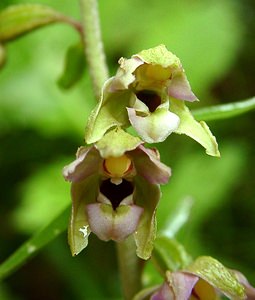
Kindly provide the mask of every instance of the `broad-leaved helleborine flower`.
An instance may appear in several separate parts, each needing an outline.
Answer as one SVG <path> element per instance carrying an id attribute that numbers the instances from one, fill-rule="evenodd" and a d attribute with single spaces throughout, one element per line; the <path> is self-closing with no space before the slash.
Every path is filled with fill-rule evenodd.
<path id="1" fill-rule="evenodd" d="M 174 299 L 183 300 L 220 300 L 223 295 L 228 298 L 237 300 L 248 299 L 250 300 L 255 299 L 255 289 L 251 287 L 246 278 L 242 274 L 226 268 L 218 261 L 211 257 L 199 257 L 185 270 L 172 272 L 166 271 L 166 279 L 164 283 L 150 298 L 152 300 L 176 300 Z"/>
<path id="2" fill-rule="evenodd" d="M 93 232 L 102 240 L 106 241 L 110 240 L 121 241 L 133 234 L 137 247 L 137 255 L 145 260 L 150 257 L 156 232 L 155 213 L 157 205 L 161 195 L 159 184 L 163 184 L 167 182 L 170 176 L 170 168 L 160 162 L 158 150 L 145 148 L 141 140 L 128 134 L 121 129 L 114 129 L 106 134 L 99 142 L 92 146 L 79 148 L 76 160 L 69 165 L 65 167 L 63 172 L 65 179 L 72 182 L 71 190 L 72 200 L 72 214 L 69 229 L 69 242 L 73 256 L 77 254 L 87 246 L 89 233 Z"/>
<path id="3" fill-rule="evenodd" d="M 100 102 L 92 113 L 87 124 L 85 139 L 88 144 L 95 142 L 100 139 L 104 135 L 106 131 L 115 126 L 129 127 L 131 124 L 140 137 L 146 142 L 151 143 L 162 142 L 173 132 L 181 134 L 183 133 L 193 138 L 206 148 L 206 152 L 211 155 L 219 156 L 216 140 L 204 122 L 197 123 L 183 101 L 187 101 L 191 102 L 197 100 L 196 96 L 192 92 L 184 70 L 178 57 L 166 49 L 164 45 L 159 46 L 146 50 L 134 55 L 129 59 L 121 58 L 119 61 L 120 66 L 116 74 L 106 82 L 102 90 L 102 96 Z"/>

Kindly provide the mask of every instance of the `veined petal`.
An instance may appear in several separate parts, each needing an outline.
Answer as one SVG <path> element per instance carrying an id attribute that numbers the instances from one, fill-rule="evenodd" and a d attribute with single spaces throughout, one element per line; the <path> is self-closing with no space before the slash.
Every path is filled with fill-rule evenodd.
<path id="1" fill-rule="evenodd" d="M 209 128 L 205 122 L 201 121 L 202 122 L 197 122 L 192 115 L 188 108 L 183 101 L 175 99 L 170 99 L 170 110 L 174 113 L 179 116 L 180 120 L 180 125 L 175 131 L 176 133 L 181 134 L 185 134 L 189 136 L 195 140 L 202 145 L 205 149 L 207 154 L 218 157 L 221 155 L 218 149 L 218 145 L 215 138 L 212 134 Z"/>
<path id="2" fill-rule="evenodd" d="M 121 90 L 128 89 L 129 85 L 135 81 L 134 71 L 141 65 L 145 63 L 139 58 L 137 57 L 132 57 L 131 59 L 127 59 L 122 57 L 119 60 L 120 67 L 118 69 L 116 74 L 111 82 L 110 86 L 110 90 L 111 92 L 115 92 Z"/>
<path id="3" fill-rule="evenodd" d="M 121 241 L 126 238 L 136 230 L 139 220 L 143 212 L 143 208 L 135 205 L 122 205 L 118 207 L 114 211 L 111 205 L 98 203 L 95 203 L 87 205 L 86 210 L 88 216 L 88 220 L 90 225 L 91 231 L 97 235 L 101 240 L 108 241 L 108 240 Z"/>
<path id="4" fill-rule="evenodd" d="M 136 252 L 139 257 L 146 260 L 150 258 L 153 247 L 154 242 L 156 235 L 156 216 L 155 218 L 157 204 L 158 204 L 161 194 L 159 186 L 154 184 L 151 184 L 141 177 L 136 177 L 135 181 L 134 202 L 141 207 L 144 207 L 144 211 L 141 217 L 137 228 L 134 235 L 135 240 L 137 248 Z"/>
<path id="5" fill-rule="evenodd" d="M 99 165 L 102 160 L 100 156 L 98 151 L 93 147 L 82 147 L 78 149 L 77 155 L 77 159 L 63 169 L 63 175 L 66 180 L 73 182 L 78 182 L 83 180 L 94 173 L 97 173 L 99 169 Z"/>
<path id="6" fill-rule="evenodd" d="M 179 69 L 178 71 L 174 72 L 170 84 L 168 88 L 168 95 L 174 98 L 182 100 L 186 100 L 191 102 L 199 99 L 197 99 L 197 98 L 192 91 L 190 85 L 184 72 L 184 70 L 180 71 Z"/>
<path id="7" fill-rule="evenodd" d="M 137 173 L 143 177 L 152 184 L 163 184 L 167 183 L 169 178 L 171 174 L 171 169 L 167 166 L 165 164 L 161 163 L 159 159 L 159 155 L 156 149 L 150 149 L 146 148 L 142 145 L 141 144 L 138 148 L 133 151 L 132 150 L 129 154 L 132 156 L 133 160 Z"/>
<path id="8" fill-rule="evenodd" d="M 136 115 L 135 109 L 131 108 L 127 108 L 129 118 L 130 122 L 137 132 L 145 142 L 151 143 L 155 143 L 164 141 L 173 131 L 177 130 L 180 121 L 178 116 L 176 114 L 172 113 L 165 109 L 157 108 L 154 112 L 147 116 L 143 117 Z"/>
<path id="9" fill-rule="evenodd" d="M 90 230 L 87 218 L 85 211 L 85 207 L 87 203 L 90 203 L 96 200 L 98 189 L 98 176 L 94 175 L 89 177 L 83 181 L 77 183 L 73 182 L 71 187 L 72 203 L 72 210 L 70 222 L 68 230 L 68 237 L 69 243 L 71 250 L 73 256 L 78 254 L 87 246 L 88 242 L 88 237 L 91 231 Z"/>

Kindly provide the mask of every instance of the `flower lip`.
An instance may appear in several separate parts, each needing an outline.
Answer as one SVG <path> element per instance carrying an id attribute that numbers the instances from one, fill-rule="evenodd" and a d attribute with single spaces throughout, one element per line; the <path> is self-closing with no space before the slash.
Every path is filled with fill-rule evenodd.
<path id="1" fill-rule="evenodd" d="M 156 92 L 149 90 L 141 90 L 136 93 L 136 97 L 144 103 L 148 108 L 150 112 L 154 112 L 161 103 L 161 98 Z"/>
<path id="2" fill-rule="evenodd" d="M 105 197 L 109 199 L 111 203 L 114 210 L 120 205 L 123 199 L 124 199 L 133 193 L 134 189 L 133 184 L 127 180 L 123 179 L 121 183 L 117 185 L 113 183 L 110 179 L 109 179 L 102 181 L 102 182 L 100 186 L 100 191 Z"/>

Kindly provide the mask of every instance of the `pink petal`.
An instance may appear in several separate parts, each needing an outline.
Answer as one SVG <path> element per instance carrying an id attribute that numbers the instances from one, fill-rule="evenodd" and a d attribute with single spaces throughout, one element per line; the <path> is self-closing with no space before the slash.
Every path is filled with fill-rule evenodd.
<path id="1" fill-rule="evenodd" d="M 195 285 L 199 279 L 197 276 L 190 274 L 182 272 L 175 272 L 171 273 L 169 272 L 168 276 L 167 274 L 169 284 L 172 288 L 174 292 L 175 298 L 176 299 L 184 300 L 188 300 L 192 293 L 192 291 Z"/>
<path id="2" fill-rule="evenodd" d="M 177 299 L 174 295 L 172 290 L 166 282 L 165 282 L 157 292 L 152 295 L 151 300 L 173 300 Z"/>

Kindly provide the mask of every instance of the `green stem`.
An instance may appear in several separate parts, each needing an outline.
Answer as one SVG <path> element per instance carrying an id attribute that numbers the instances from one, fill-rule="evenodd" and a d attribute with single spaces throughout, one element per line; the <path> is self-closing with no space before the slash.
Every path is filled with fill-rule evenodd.
<path id="1" fill-rule="evenodd" d="M 135 294 L 141 289 L 141 274 L 143 265 L 143 261 L 137 257 L 135 243 L 132 236 L 124 241 L 117 244 L 118 261 L 119 265 L 121 280 L 124 299 L 128 300 L 132 299 Z"/>
<path id="2" fill-rule="evenodd" d="M 105 81 L 108 77 L 108 69 L 106 63 L 105 55 L 102 42 L 101 35 L 99 18 L 97 0 L 80 0 L 81 14 L 81 22 L 83 29 L 83 38 L 85 49 L 85 54 L 88 62 L 90 75 L 92 79 L 93 89 L 97 99 L 99 99 L 102 87 Z"/>

